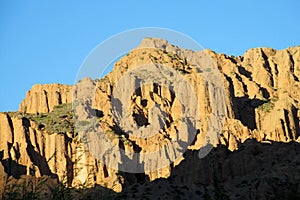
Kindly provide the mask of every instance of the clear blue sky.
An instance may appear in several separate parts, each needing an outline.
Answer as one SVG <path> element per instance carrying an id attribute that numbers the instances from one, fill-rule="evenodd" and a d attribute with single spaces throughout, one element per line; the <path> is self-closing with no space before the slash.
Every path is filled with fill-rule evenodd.
<path id="1" fill-rule="evenodd" d="M 298 0 L 246 1 L 231 0 L 227 1 L 163 1 L 159 0 L 149 1 L 102 1 L 77 1 L 65 0 L 37 1 L 0 0 L 0 64 L 1 68 L 0 81 L 0 111 L 17 110 L 21 101 L 25 96 L 26 92 L 35 83 L 56 83 L 73 84 L 77 71 L 85 58 L 94 47 L 111 36 L 120 32 L 135 28 L 148 27 L 162 27 L 177 30 L 193 38 L 204 47 L 214 50 L 219 53 L 242 55 L 248 48 L 266 46 L 281 49 L 291 46 L 300 45 L 300 4 Z"/>

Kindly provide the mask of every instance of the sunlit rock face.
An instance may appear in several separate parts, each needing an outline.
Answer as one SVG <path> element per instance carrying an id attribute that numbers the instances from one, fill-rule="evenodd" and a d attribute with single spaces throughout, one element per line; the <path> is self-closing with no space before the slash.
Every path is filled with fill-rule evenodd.
<path id="1" fill-rule="evenodd" d="M 282 50 L 276 50 L 269 48 L 257 48 L 248 50 L 243 56 L 236 57 L 219 54 L 209 50 L 195 52 L 171 45 L 166 40 L 147 38 L 141 42 L 141 45 L 116 62 L 111 73 L 99 80 L 84 79 L 79 83 L 73 86 L 57 84 L 34 85 L 27 93 L 17 113 L 0 113 L 0 192 L 9 176 L 31 175 L 37 177 L 50 176 L 71 187 L 91 187 L 98 185 L 120 192 L 123 188 L 140 181 L 152 181 L 159 178 L 168 178 L 174 169 L 188 162 L 181 152 L 171 154 L 173 148 L 179 149 L 183 147 L 179 145 L 163 151 L 158 151 L 169 144 L 188 144 L 185 150 L 192 151 L 200 150 L 208 144 L 208 139 L 213 148 L 223 144 L 230 151 L 238 150 L 241 144 L 250 139 L 263 143 L 300 141 L 300 132 L 299 123 L 300 111 L 299 107 L 300 47 L 292 47 Z M 90 84 L 94 87 L 91 99 L 90 111 L 82 110 L 77 112 L 88 113 L 94 117 L 108 140 L 113 144 L 121 148 L 130 155 L 139 154 L 139 162 L 144 163 L 144 172 L 139 174 L 122 174 L 115 168 L 93 155 L 82 141 L 76 129 L 72 103 L 79 93 L 79 84 Z M 141 135 L 152 135 L 148 137 L 138 137 L 133 134 L 128 134 L 114 119 L 113 98 L 122 79 L 127 74 L 148 65 L 153 66 L 162 66 L 180 77 L 188 86 L 173 83 L 174 87 L 170 88 L 170 84 L 161 85 L 152 82 L 144 83 L 139 79 L 132 77 L 122 82 L 123 93 L 129 97 L 122 100 L 128 111 L 128 119 L 132 122 L 131 127 L 138 127 Z M 227 177 L 241 175 L 260 164 L 251 161 L 251 166 L 242 161 L 237 164 L 227 163 L 233 172 L 223 174 L 224 181 Z M 180 132 L 187 125 L 181 120 L 188 105 L 195 105 L 196 111 L 193 115 L 197 120 L 185 135 Z M 119 152 L 113 151 L 115 156 L 110 163 L 126 162 Z M 212 125 L 218 128 L 218 133 L 214 135 L 209 134 Z M 164 115 L 155 114 L 155 105 L 161 105 L 157 111 L 163 111 Z M 156 151 L 160 152 L 153 157 L 147 155 Z M 182 171 L 176 175 L 184 177 L 186 173 Z M 158 121 L 157 116 L 164 118 L 164 122 Z M 220 124 L 216 116 L 224 118 Z M 129 156 L 125 159 L 135 159 Z M 160 164 L 165 161 L 165 166 Z"/>

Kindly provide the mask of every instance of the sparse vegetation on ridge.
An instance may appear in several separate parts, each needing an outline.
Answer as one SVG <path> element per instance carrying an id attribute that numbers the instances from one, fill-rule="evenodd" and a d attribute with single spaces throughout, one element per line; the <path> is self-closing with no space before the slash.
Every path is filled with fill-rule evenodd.
<path id="1" fill-rule="evenodd" d="M 40 130 L 44 130 L 48 132 L 49 133 L 73 133 L 74 131 L 74 122 L 72 109 L 72 105 L 71 103 L 69 104 L 61 104 L 54 106 L 54 108 L 50 113 L 32 114 L 25 113 L 19 112 L 7 112 L 9 113 L 6 113 L 12 117 L 22 118 L 24 117 L 37 123 Z"/>

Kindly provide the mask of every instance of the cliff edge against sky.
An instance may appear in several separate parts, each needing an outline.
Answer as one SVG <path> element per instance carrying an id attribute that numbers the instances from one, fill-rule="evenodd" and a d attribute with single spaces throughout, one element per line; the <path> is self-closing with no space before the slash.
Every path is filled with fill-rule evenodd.
<path id="1" fill-rule="evenodd" d="M 162 64 L 175 70 L 185 78 L 197 96 L 199 122 L 196 126 L 196 136 L 188 147 L 188 151 L 170 164 L 160 169 L 139 174 L 125 173 L 112 169 L 95 159 L 82 144 L 75 128 L 72 108 L 73 94 L 77 86 L 57 84 L 34 85 L 27 93 L 17 112 L 0 113 L 0 191 L 7 195 L 11 193 L 11 185 L 15 184 L 23 177 L 31 177 L 31 181 L 49 177 L 43 187 L 43 199 L 52 198 L 58 181 L 71 188 L 94 188 L 101 185 L 101 190 L 93 189 L 104 194 L 105 187 L 119 193 L 117 198 L 141 198 L 142 193 L 149 198 L 168 193 L 171 199 L 178 197 L 201 198 L 221 196 L 232 199 L 249 199 L 254 198 L 279 199 L 300 197 L 299 155 L 300 127 L 300 92 L 300 46 L 292 47 L 282 50 L 275 50 L 271 48 L 259 48 L 249 49 L 244 55 L 236 57 L 219 54 L 209 50 L 194 52 L 169 44 L 166 40 L 147 38 L 135 49 L 115 63 L 113 71 L 99 80 L 83 79 L 81 83 L 88 82 L 95 86 L 93 107 L 97 119 L 107 137 L 115 144 L 130 152 L 151 152 L 173 141 L 184 141 L 188 139 L 178 137 L 178 131 L 181 125 L 180 119 L 182 112 L 179 98 L 169 88 L 154 84 L 143 85 L 133 93 L 131 99 L 127 102 L 132 111 L 130 117 L 140 126 L 146 126 L 151 122 L 149 110 L 155 105 L 161 105 L 167 114 L 163 129 L 150 138 L 138 138 L 125 134 L 117 125 L 113 117 L 111 99 L 114 88 L 125 73 L 147 63 Z M 224 108 L 225 119 L 219 136 L 210 142 L 216 148 L 203 159 L 199 159 L 196 154 L 206 143 L 207 133 L 212 122 L 208 118 L 213 115 L 213 107 Z M 224 89 L 226 107 L 222 106 L 223 101 L 212 101 L 218 95 L 213 95 L 211 91 L 215 91 L 216 84 L 209 85 L 202 73 L 208 73 L 218 70 Z M 203 71 L 196 70 L 195 65 L 203 53 L 210 56 L 215 68 L 202 66 Z M 154 164 L 171 156 L 166 152 L 155 159 Z M 125 88 L 132 87 L 133 82 L 126 82 Z M 154 190 L 161 191 L 155 194 Z M 280 187 L 282 192 L 278 193 Z"/>

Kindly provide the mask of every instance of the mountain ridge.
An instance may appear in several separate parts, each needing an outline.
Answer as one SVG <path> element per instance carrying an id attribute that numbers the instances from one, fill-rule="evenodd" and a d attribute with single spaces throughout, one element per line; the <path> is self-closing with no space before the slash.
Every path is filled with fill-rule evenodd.
<path id="1" fill-rule="evenodd" d="M 130 174 L 120 175 L 117 170 L 108 168 L 102 163 L 98 163 L 87 150 L 81 155 L 75 150 L 82 146 L 75 130 L 64 130 L 65 125 L 74 123 L 69 116 L 71 110 L 67 105 L 71 104 L 76 86 L 57 84 L 49 84 L 43 85 L 37 84 L 28 91 L 17 113 L 0 113 L 0 131 L 1 137 L 0 150 L 3 154 L 1 160 L 6 176 L 11 176 L 16 172 L 18 177 L 24 174 L 40 177 L 45 175 L 57 177 L 60 182 L 73 187 L 92 187 L 97 184 L 120 192 L 134 183 L 144 180 L 152 181 L 161 178 L 168 178 L 171 174 L 173 169 L 179 166 L 185 160 L 184 156 L 177 158 L 174 163 L 158 170 L 139 175 Z M 300 46 L 279 50 L 275 50 L 271 48 L 256 48 L 247 50 L 243 56 L 234 57 L 216 53 L 210 50 L 204 50 L 202 55 L 209 55 L 214 64 L 202 70 L 208 73 L 213 70 L 218 70 L 225 90 L 226 100 L 226 118 L 223 125 L 223 129 L 218 138 L 212 142 L 212 146 L 224 145 L 231 151 L 237 151 L 242 143 L 250 139 L 263 143 L 283 142 L 287 143 L 295 141 L 300 143 L 300 134 L 299 121 L 300 115 L 299 102 L 300 98 L 298 92 L 300 85 Z M 141 93 L 135 93 L 129 103 L 133 109 L 132 115 L 136 123 L 144 124 L 149 120 L 148 109 L 153 105 L 158 104 L 163 105 L 169 115 L 165 129 L 149 141 L 126 136 L 117 127 L 111 111 L 111 98 L 114 87 L 127 72 L 147 63 L 162 64 L 167 67 L 173 68 L 187 80 L 198 96 L 198 103 L 201 123 L 197 125 L 197 134 L 195 140 L 189 147 L 191 151 L 200 149 L 207 144 L 206 138 L 211 122 L 205 116 L 212 116 L 212 101 L 209 97 L 211 91 L 205 83 L 204 75 L 195 68 L 194 63 L 202 53 L 185 50 L 170 44 L 166 40 L 147 38 L 142 41 L 141 45 L 115 63 L 113 71 L 98 81 L 87 79 L 81 80 L 92 82 L 95 86 L 95 97 L 92 107 L 98 111 L 98 118 L 106 134 L 110 136 L 113 143 L 123 145 L 126 151 L 134 151 L 138 147 L 147 152 L 159 147 L 170 140 L 176 140 L 176 132 L 181 112 L 178 99 L 168 88 L 151 85 L 141 86 Z M 19 167 L 8 172 L 13 162 L 18 163 Z M 54 127 L 58 128 L 49 132 L 49 127 Z M 143 100 L 147 100 L 148 105 L 144 106 Z M 162 155 L 160 159 L 165 159 L 166 155 Z M 162 141 L 161 145 L 153 142 Z M 126 86 L 131 87 L 130 82 Z"/>

